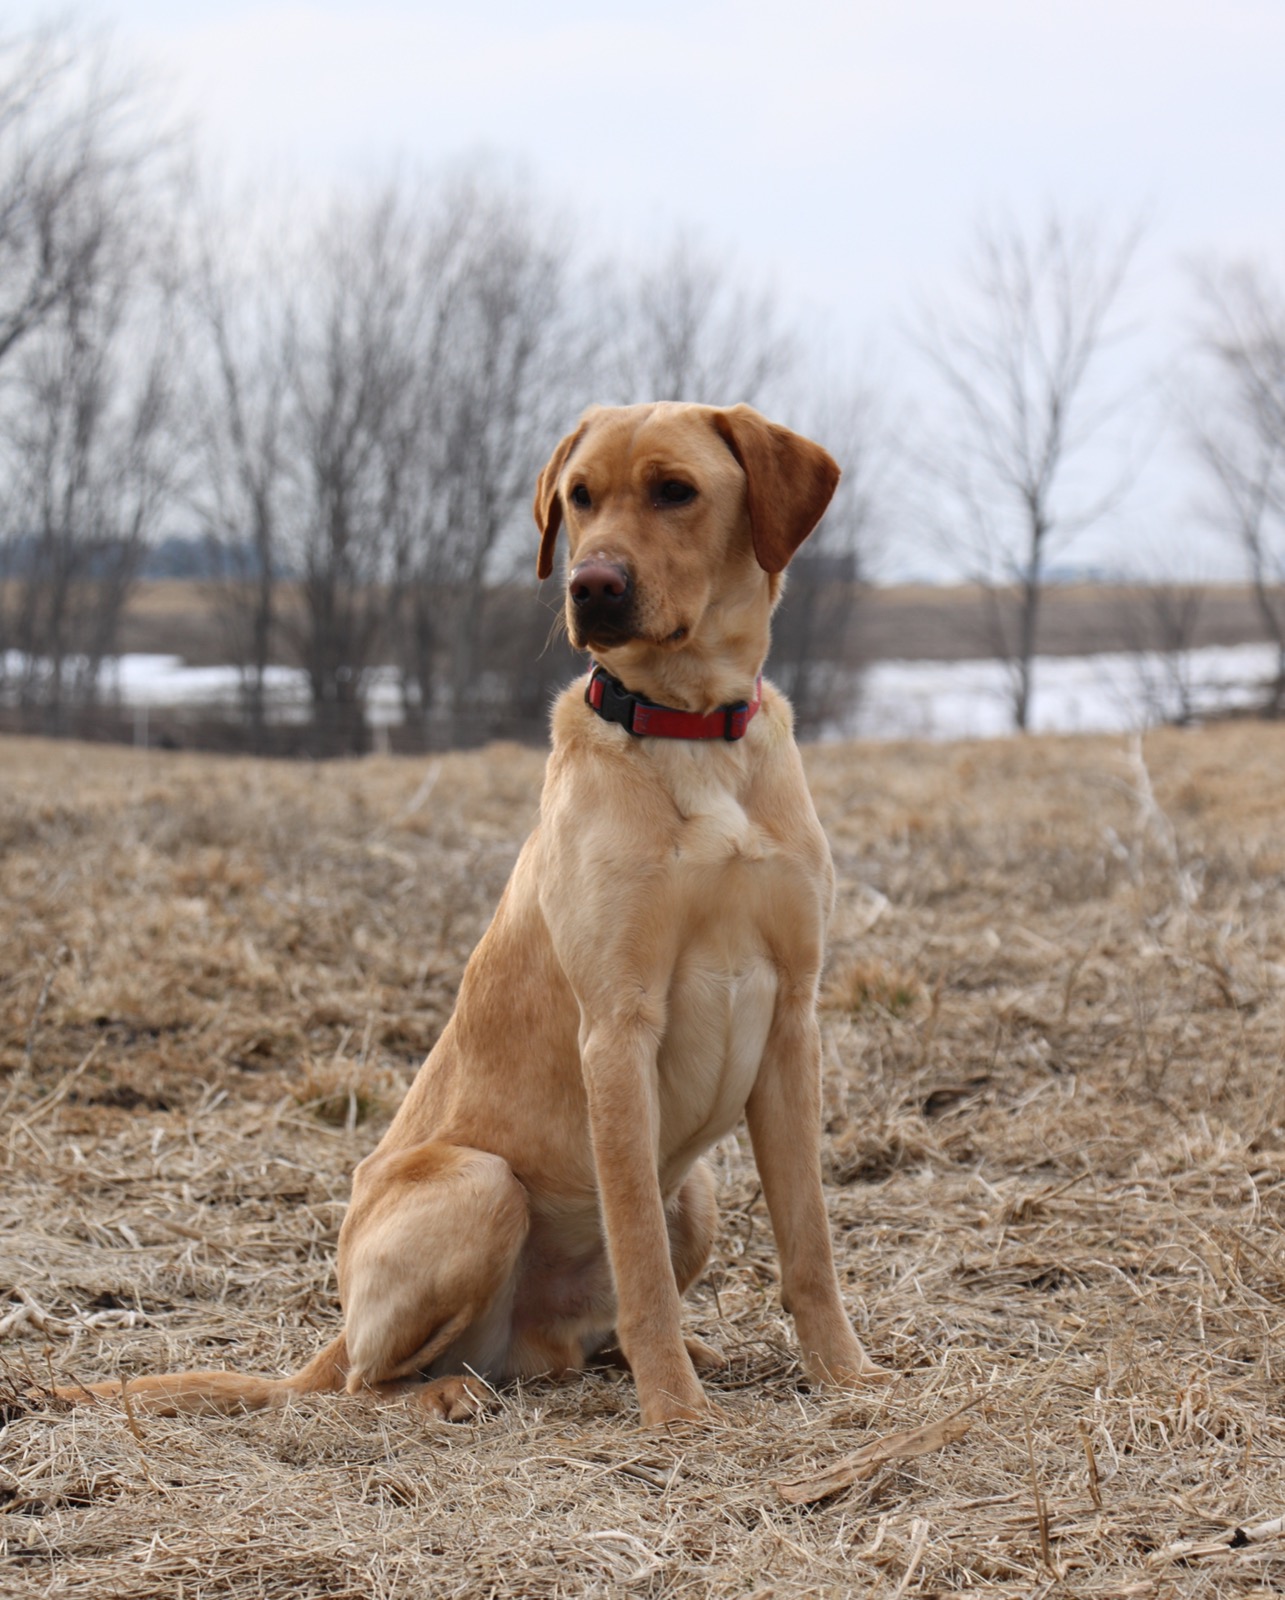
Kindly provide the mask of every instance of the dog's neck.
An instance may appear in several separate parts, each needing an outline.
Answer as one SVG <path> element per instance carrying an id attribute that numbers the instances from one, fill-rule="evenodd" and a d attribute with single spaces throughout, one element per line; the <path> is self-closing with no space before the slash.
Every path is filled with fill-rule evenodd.
<path id="1" fill-rule="evenodd" d="M 703 660 L 695 648 L 666 651 L 650 646 L 644 651 L 631 644 L 617 649 L 591 652 L 591 659 L 631 692 L 657 704 L 702 715 L 729 704 L 753 700 L 767 649 L 748 651 L 735 664 L 724 659 L 714 662 Z"/>
<path id="2" fill-rule="evenodd" d="M 766 593 L 752 605 L 711 603 L 692 635 L 680 644 L 634 640 L 609 650 L 591 649 L 591 658 L 631 692 L 677 710 L 706 714 L 724 705 L 753 700 L 770 644 L 771 596 Z"/>
<path id="3" fill-rule="evenodd" d="M 725 742 L 735 742 L 742 738 L 760 707 L 762 691 L 761 679 L 756 685 L 755 699 L 722 706 L 712 714 L 702 714 L 660 705 L 630 692 L 596 663 L 583 697 L 587 704 L 605 721 L 622 725 L 634 736 L 681 740 L 685 742 L 719 740 Z"/>

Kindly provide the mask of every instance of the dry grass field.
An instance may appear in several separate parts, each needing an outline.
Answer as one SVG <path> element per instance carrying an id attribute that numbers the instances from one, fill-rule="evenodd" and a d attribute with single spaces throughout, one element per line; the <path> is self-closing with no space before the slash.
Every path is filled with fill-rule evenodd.
<path id="1" fill-rule="evenodd" d="M 731 1360 L 712 1388 L 722 1415 L 712 1426 L 642 1433 L 629 1381 L 612 1368 L 504 1391 L 476 1425 L 432 1425 L 400 1408 L 326 1399 L 262 1415 L 163 1421 L 114 1403 L 68 1412 L 38 1399 L 51 1381 L 221 1363 L 276 1374 L 307 1357 L 336 1327 L 332 1255 L 352 1164 L 371 1148 L 449 1009 L 460 973 L 534 815 L 542 758 L 511 747 L 423 762 L 282 765 L 17 741 L 0 743 L 0 1391 L 0 1594 L 56 1597 L 543 1596 L 1267 1596 L 1285 1591 L 1285 729 L 1240 724 L 1148 737 L 813 749 L 807 763 L 840 873 L 825 1000 L 827 1190 L 846 1294 L 863 1340 L 896 1379 L 866 1395 L 812 1391 L 802 1378 L 778 1299 L 770 1231 L 743 1136 L 715 1150 L 724 1224 L 687 1319 Z"/>

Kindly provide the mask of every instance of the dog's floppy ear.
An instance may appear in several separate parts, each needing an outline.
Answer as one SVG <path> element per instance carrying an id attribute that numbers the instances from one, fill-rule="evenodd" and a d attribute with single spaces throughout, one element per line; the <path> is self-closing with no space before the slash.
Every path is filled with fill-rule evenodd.
<path id="1" fill-rule="evenodd" d="M 800 545 L 814 529 L 832 498 L 841 473 L 834 459 L 818 444 L 766 419 L 747 404 L 712 413 L 714 424 L 746 475 L 748 506 L 754 550 L 759 565 L 770 574 L 783 571 Z"/>
<path id="2" fill-rule="evenodd" d="M 582 419 L 575 430 L 561 440 L 537 480 L 534 502 L 534 517 L 541 534 L 537 568 L 538 577 L 542 580 L 551 575 L 557 534 L 562 521 L 562 504 L 557 488 L 559 478 L 572 451 L 587 429 L 587 419 Z"/>

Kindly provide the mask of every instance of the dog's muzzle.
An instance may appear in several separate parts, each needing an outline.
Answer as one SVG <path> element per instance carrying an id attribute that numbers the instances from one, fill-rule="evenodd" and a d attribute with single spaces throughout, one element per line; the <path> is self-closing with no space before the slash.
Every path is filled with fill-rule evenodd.
<path id="1" fill-rule="evenodd" d="M 573 635 L 577 645 L 620 643 L 634 636 L 635 591 L 631 576 L 622 564 L 603 558 L 591 558 L 578 565 L 569 576 L 568 589 Z"/>

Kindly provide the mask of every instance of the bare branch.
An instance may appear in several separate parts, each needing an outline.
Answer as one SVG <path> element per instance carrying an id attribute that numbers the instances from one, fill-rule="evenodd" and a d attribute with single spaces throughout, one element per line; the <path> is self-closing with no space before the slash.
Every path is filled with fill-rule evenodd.
<path id="1" fill-rule="evenodd" d="M 769 391 L 788 377 L 798 359 L 793 338 L 783 329 L 775 298 L 766 291 L 756 294 L 736 282 L 716 258 L 702 252 L 690 237 L 678 234 L 662 257 L 639 271 L 616 290 L 611 315 L 618 332 L 606 351 L 609 395 L 623 403 L 658 400 L 685 400 L 711 404 L 762 403 Z"/>
<path id="2" fill-rule="evenodd" d="M 1122 388 L 1103 396 L 1095 378 L 1106 350 L 1127 334 L 1117 323 L 1118 306 L 1140 238 L 1137 229 L 1108 242 L 1091 226 L 1071 227 L 1052 213 L 1034 239 L 996 225 L 980 227 L 968 264 L 966 294 L 956 306 L 921 311 L 915 340 L 945 395 L 943 422 L 921 464 L 952 511 L 942 541 L 964 575 L 986 587 L 994 648 L 1012 669 L 1014 723 L 1020 729 L 1028 725 L 1040 598 L 1049 555 L 1115 510 L 1133 482 L 1137 467 L 1129 462 L 1092 498 L 1075 497 L 1069 486 L 1073 468 L 1112 437 L 1126 396 Z"/>
<path id="3" fill-rule="evenodd" d="M 1197 281 L 1202 317 L 1197 343 L 1200 381 L 1199 398 L 1186 404 L 1188 436 L 1214 495 L 1204 510 L 1208 521 L 1242 550 L 1263 624 L 1277 647 L 1277 672 L 1268 707 L 1275 715 L 1285 711 L 1285 296 L 1261 268 L 1243 265 L 1220 272 L 1209 269 Z"/>
<path id="4" fill-rule="evenodd" d="M 114 651 L 116 628 L 145 546 L 167 503 L 178 469 L 178 445 L 171 424 L 176 341 L 170 196 L 165 191 L 164 145 L 145 132 L 146 104 L 129 80 L 109 73 L 106 55 L 63 28 L 0 44 L 0 580 L 0 663 L 7 647 L 18 651 L 19 681 L 7 689 L 23 711 L 51 731 L 63 731 L 69 713 L 96 700 L 102 661 Z"/>

